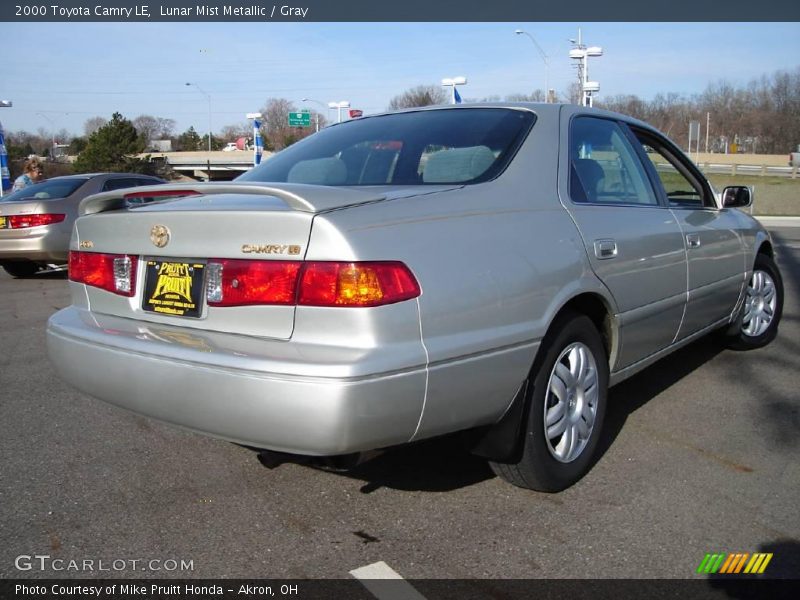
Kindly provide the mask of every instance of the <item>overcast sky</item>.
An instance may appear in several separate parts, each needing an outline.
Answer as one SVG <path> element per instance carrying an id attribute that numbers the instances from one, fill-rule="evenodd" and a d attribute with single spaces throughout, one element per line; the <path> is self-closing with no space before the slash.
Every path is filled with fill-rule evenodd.
<path id="1" fill-rule="evenodd" d="M 98 115 L 107 118 L 116 110 L 130 119 L 142 114 L 175 119 L 179 133 L 192 125 L 203 134 L 208 128 L 207 98 L 185 82 L 194 82 L 212 97 L 212 129 L 245 121 L 244 114 L 259 109 L 268 97 L 283 97 L 298 103 L 306 96 L 322 102 L 345 100 L 368 113 L 384 111 L 393 96 L 419 84 L 438 84 L 443 77 L 466 76 L 470 82 L 460 91 L 465 100 L 521 93 L 544 87 L 544 64 L 530 39 L 513 33 L 518 27 L 531 33 L 550 57 L 550 86 L 561 94 L 576 75 L 566 54 L 581 25 L 585 43 L 604 47 L 604 56 L 590 61 L 590 78 L 601 83 L 600 95 L 635 94 L 648 99 L 660 92 L 700 93 L 709 82 L 725 79 L 737 85 L 778 70 L 794 69 L 800 65 L 800 23 L 510 23 L 266 23 L 0 23 L 0 99 L 13 101 L 14 107 L 0 109 L 0 119 L 7 130 L 62 129 L 81 134 L 85 120 Z"/>

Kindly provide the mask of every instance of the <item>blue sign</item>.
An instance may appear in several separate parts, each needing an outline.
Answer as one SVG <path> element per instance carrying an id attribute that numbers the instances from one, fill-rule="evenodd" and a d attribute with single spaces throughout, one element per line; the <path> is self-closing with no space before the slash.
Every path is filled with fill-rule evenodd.
<path id="1" fill-rule="evenodd" d="M 0 125 L 0 195 L 11 187 L 10 173 L 8 165 L 8 158 L 5 144 L 4 133 L 1 122 Z"/>

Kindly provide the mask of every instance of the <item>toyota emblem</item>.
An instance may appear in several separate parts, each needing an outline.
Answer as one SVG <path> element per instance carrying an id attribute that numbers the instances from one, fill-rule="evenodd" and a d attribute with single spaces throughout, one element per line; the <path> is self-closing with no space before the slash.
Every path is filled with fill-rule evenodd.
<path id="1" fill-rule="evenodd" d="M 151 229 L 150 234 L 150 238 L 152 242 L 156 247 L 161 248 L 165 247 L 169 243 L 170 237 L 170 231 L 165 225 L 154 225 Z"/>

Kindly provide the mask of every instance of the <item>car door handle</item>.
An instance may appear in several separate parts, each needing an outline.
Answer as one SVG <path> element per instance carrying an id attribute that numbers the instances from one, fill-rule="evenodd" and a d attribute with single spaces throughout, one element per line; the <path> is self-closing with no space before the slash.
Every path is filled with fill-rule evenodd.
<path id="1" fill-rule="evenodd" d="M 595 254 L 598 259 L 608 259 L 615 258 L 618 253 L 617 245 L 614 240 L 606 239 L 601 240 L 596 240 L 594 243 L 594 250 Z"/>
<path id="2" fill-rule="evenodd" d="M 689 248 L 697 248 L 701 246 L 700 238 L 698 234 L 687 234 L 686 236 L 687 244 Z"/>

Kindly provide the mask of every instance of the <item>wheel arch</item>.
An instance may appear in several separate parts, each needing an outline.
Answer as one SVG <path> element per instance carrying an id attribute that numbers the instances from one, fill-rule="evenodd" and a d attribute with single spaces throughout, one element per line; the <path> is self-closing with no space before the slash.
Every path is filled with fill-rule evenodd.
<path id="1" fill-rule="evenodd" d="M 567 312 L 587 316 L 597 328 L 606 350 L 610 373 L 619 349 L 619 332 L 612 301 L 598 291 L 583 291 L 570 297 L 557 308 L 550 319 L 541 345 L 531 366 L 531 372 L 541 361 L 541 356 L 545 349 L 547 339 L 553 335 L 555 325 Z M 521 446 L 523 431 L 522 426 L 527 416 L 527 395 L 530 376 L 523 383 L 505 413 L 498 422 L 484 430 L 472 444 L 472 453 L 494 461 L 502 462 L 517 454 Z"/>

